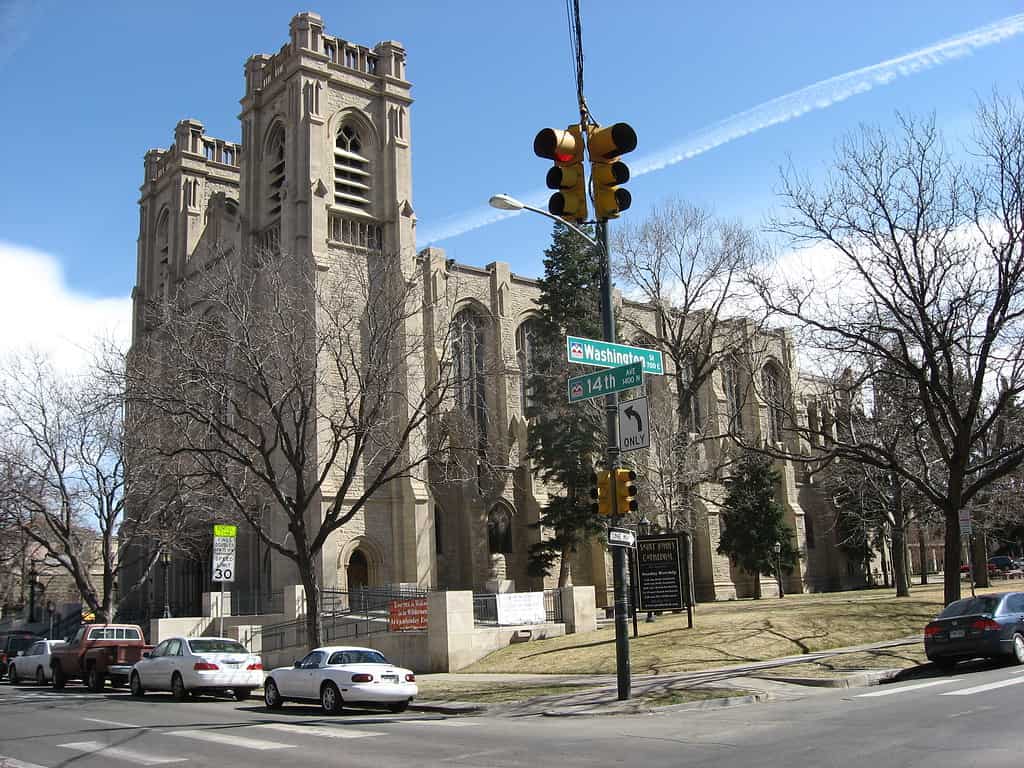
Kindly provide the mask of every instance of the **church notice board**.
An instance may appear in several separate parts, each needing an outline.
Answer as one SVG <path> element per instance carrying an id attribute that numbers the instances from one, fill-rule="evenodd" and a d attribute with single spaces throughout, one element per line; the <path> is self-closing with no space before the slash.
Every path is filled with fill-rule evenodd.
<path id="1" fill-rule="evenodd" d="M 428 626 L 428 598 L 410 598 L 408 599 L 398 599 L 389 601 L 388 608 L 388 631 L 400 631 L 425 630 Z"/>
<path id="2" fill-rule="evenodd" d="M 645 611 L 657 611 L 680 610 L 686 608 L 686 597 L 689 591 L 685 589 L 686 572 L 684 551 L 685 541 L 683 536 L 670 534 L 641 537 L 637 541 L 634 568 L 634 583 L 637 587 L 639 609 Z"/>

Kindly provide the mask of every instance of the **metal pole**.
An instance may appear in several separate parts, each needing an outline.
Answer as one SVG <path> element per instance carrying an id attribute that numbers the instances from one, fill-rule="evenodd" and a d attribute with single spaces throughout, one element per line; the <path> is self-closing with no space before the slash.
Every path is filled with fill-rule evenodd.
<path id="1" fill-rule="evenodd" d="M 220 583 L 220 600 L 218 612 L 219 616 L 219 636 L 224 638 L 224 583 L 223 579 Z"/>
<path id="2" fill-rule="evenodd" d="M 630 699 L 631 679 L 628 628 L 628 605 L 626 563 L 626 554 L 623 547 L 616 546 L 612 548 L 614 596 L 615 638 L 618 700 Z M 606 220 L 597 221 L 596 229 L 602 273 L 602 294 L 601 309 L 603 329 L 605 340 L 613 343 L 617 342 L 612 300 L 612 285 Z M 612 525 L 619 525 L 621 516 L 618 509 L 615 471 L 619 466 L 618 405 L 618 394 L 613 392 L 605 396 L 607 435 L 607 463 L 612 474 L 611 495 Z"/>

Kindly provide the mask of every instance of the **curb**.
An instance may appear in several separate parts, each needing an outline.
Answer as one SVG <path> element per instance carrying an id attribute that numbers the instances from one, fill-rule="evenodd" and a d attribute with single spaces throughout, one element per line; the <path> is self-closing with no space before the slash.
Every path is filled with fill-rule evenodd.
<path id="1" fill-rule="evenodd" d="M 582 705 L 577 708 L 565 708 L 546 710 L 538 714 L 547 717 L 567 717 L 605 715 L 665 714 L 689 711 L 713 710 L 766 702 L 774 698 L 773 694 L 764 692 L 741 696 L 725 697 L 659 707 L 620 705 L 616 703 L 604 705 Z"/>
<path id="2" fill-rule="evenodd" d="M 449 702 L 443 701 L 431 701 L 415 702 L 415 701 L 408 706 L 409 711 L 426 712 L 444 714 L 467 714 L 481 712 L 487 710 L 487 705 L 482 703 L 453 701 Z"/>
<path id="3" fill-rule="evenodd" d="M 825 678 L 772 676 L 758 678 L 770 681 L 810 687 L 846 688 L 874 686 L 879 685 L 897 676 L 903 669 L 896 668 L 867 672 L 841 677 Z"/>

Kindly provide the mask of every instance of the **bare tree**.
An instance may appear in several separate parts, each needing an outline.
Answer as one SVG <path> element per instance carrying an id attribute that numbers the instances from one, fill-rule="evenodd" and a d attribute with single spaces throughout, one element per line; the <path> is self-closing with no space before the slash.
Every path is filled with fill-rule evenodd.
<path id="1" fill-rule="evenodd" d="M 124 436 L 124 375 L 109 377 L 120 365 L 97 364 L 82 374 L 59 372 L 45 356 L 31 353 L 10 358 L 4 369 L 0 389 L 0 461 L 4 467 L 3 506 L 7 516 L 44 555 L 69 573 L 82 599 L 99 620 L 112 620 L 120 604 L 141 586 L 141 580 L 119 591 L 119 574 L 127 567 L 149 573 L 161 548 L 184 548 L 189 540 L 183 504 L 151 482 L 139 482 L 135 493 L 133 518 L 126 520 L 126 479 L 133 471 L 149 476 L 143 453 L 131 450 Z M 142 564 L 132 562 L 138 552 L 146 552 Z M 146 541 L 144 549 L 134 545 Z"/>
<path id="2" fill-rule="evenodd" d="M 759 259 L 759 246 L 753 233 L 736 223 L 721 220 L 702 208 L 677 200 L 665 203 L 639 224 L 624 224 L 613 241 L 617 276 L 629 300 L 622 309 L 623 330 L 637 343 L 660 350 L 667 359 L 666 382 L 652 383 L 652 447 L 634 458 L 644 479 L 643 492 L 654 504 L 661 522 L 668 530 L 694 532 L 696 500 L 704 484 L 715 478 L 738 457 L 728 436 L 730 429 L 709 402 L 702 405 L 699 396 L 719 369 L 751 365 L 763 345 L 763 324 L 749 313 L 753 306 L 743 293 L 747 273 Z M 739 401 L 746 399 L 746 389 L 731 392 Z"/>
<path id="3" fill-rule="evenodd" d="M 970 163 L 956 163 L 945 147 L 933 120 L 901 119 L 901 134 L 894 138 L 867 127 L 841 144 L 833 171 L 820 187 L 790 171 L 782 176 L 782 194 L 791 214 L 775 224 L 797 244 L 815 246 L 815 259 L 835 262 L 831 285 L 818 284 L 802 275 L 762 275 L 757 282 L 762 301 L 778 316 L 802 328 L 805 355 L 847 375 L 834 379 L 840 396 L 853 403 L 881 376 L 896 379 L 915 399 L 923 420 L 921 428 L 906 431 L 898 447 L 852 420 L 832 433 L 795 421 L 790 425 L 822 445 L 825 454 L 867 464 L 906 481 L 942 513 L 945 524 L 945 601 L 960 597 L 959 569 L 961 545 L 957 514 L 986 488 L 1018 467 L 1024 459 L 1024 443 L 1013 439 L 989 454 L 980 449 L 985 437 L 1024 389 L 1024 324 L 1024 119 L 1019 101 L 996 97 L 979 108 Z M 1007 385 L 995 392 L 999 379 Z"/>
<path id="4" fill-rule="evenodd" d="M 453 391 L 451 295 L 426 296 L 416 274 L 403 274 L 399 260 L 382 253 L 334 261 L 328 269 L 275 252 L 222 253 L 185 282 L 176 302 L 158 308 L 157 326 L 133 348 L 131 401 L 162 419 L 155 450 L 189 462 L 192 472 L 217 484 L 225 501 L 220 513 L 245 521 L 265 544 L 294 564 L 306 593 L 308 643 L 320 643 L 319 558 L 329 537 L 361 512 L 373 513 L 369 503 L 377 494 L 402 494 L 403 487 L 424 490 L 429 460 L 460 453 L 447 450 L 454 438 L 433 419 Z"/>

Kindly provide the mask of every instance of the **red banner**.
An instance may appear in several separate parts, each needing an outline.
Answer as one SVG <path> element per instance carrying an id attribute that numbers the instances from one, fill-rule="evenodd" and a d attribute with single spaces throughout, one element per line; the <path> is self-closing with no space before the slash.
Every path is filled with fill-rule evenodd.
<path id="1" fill-rule="evenodd" d="M 427 598 L 410 598 L 412 599 L 389 600 L 388 631 L 426 630 L 428 625 L 428 615 Z"/>

